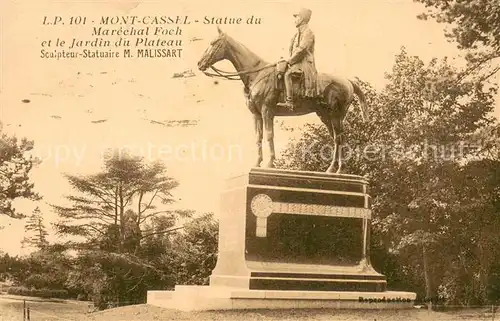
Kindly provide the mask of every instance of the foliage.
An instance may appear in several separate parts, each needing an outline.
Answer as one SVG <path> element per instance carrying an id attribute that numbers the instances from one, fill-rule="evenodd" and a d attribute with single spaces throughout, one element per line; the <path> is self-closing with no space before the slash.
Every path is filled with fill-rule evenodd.
<path id="1" fill-rule="evenodd" d="M 40 250 L 32 253 L 29 256 L 19 259 L 17 263 L 21 269 L 11 273 L 12 278 L 17 284 L 32 288 L 41 289 L 41 288 L 58 289 L 65 289 L 64 285 L 66 281 L 68 273 L 72 265 L 71 258 L 62 250 L 58 247 L 49 245 Z"/>
<path id="2" fill-rule="evenodd" d="M 32 235 L 23 239 L 23 243 L 36 248 L 41 249 L 45 248 L 48 244 L 47 237 L 49 235 L 43 222 L 43 218 L 39 207 L 36 207 L 28 218 L 25 225 L 25 233 Z"/>
<path id="3" fill-rule="evenodd" d="M 59 290 L 49 289 L 45 288 L 39 289 L 20 287 L 10 287 L 6 293 L 13 295 L 26 296 L 44 298 L 54 298 L 65 299 L 69 298 L 68 291 L 64 290 Z"/>
<path id="4" fill-rule="evenodd" d="M 453 38 L 459 43 L 461 48 L 476 48 L 479 44 L 496 49 L 500 53 L 500 5 L 498 1 L 494 0 L 451 1 L 447 0 L 415 0 L 413 1 L 422 3 L 427 7 L 435 8 L 427 13 L 422 13 L 418 18 L 423 19 L 433 18 L 442 23 L 453 24 L 453 28 L 447 32 L 447 36 Z"/>
<path id="5" fill-rule="evenodd" d="M 34 184 L 30 182 L 29 176 L 32 168 L 39 162 L 27 154 L 34 148 L 34 143 L 24 138 L 20 140 L 14 136 L 10 136 L 3 132 L 2 124 L 0 122 L 0 213 L 7 215 L 13 218 L 24 218 L 24 214 L 17 212 L 13 206 L 13 201 L 19 199 L 40 200 L 40 196 L 34 192 Z"/>
<path id="6" fill-rule="evenodd" d="M 140 303 L 145 302 L 147 290 L 173 288 L 176 277 L 176 254 L 173 247 L 173 240 L 179 228 L 175 226 L 181 220 L 192 216 L 192 211 L 169 208 L 175 201 L 171 191 L 179 185 L 176 180 L 166 175 L 166 168 L 161 163 L 146 164 L 142 158 L 111 151 L 109 157 L 105 162 L 102 171 L 96 174 L 82 177 L 66 175 L 75 192 L 67 198 L 71 206 L 52 205 L 62 219 L 55 226 L 60 235 L 70 235 L 83 237 L 83 241 L 69 244 L 79 252 L 73 262 L 74 268 L 68 275 L 64 286 L 77 296 L 91 298 L 99 309 L 107 308 L 109 304 L 118 305 Z"/>
<path id="7" fill-rule="evenodd" d="M 15 278 L 13 276 L 20 272 L 22 266 L 19 262 L 20 259 L 17 257 L 13 257 L 11 256 L 7 253 L 3 253 L 0 257 L 0 280 L 5 280 Z"/>
<path id="8" fill-rule="evenodd" d="M 429 8 L 427 12 L 420 14 L 417 18 L 425 20 L 434 18 L 437 22 L 448 24 L 450 27 L 446 30 L 445 34 L 448 38 L 453 39 L 457 42 L 459 48 L 468 51 L 467 58 L 469 65 L 463 74 L 468 74 L 476 71 L 481 68 L 485 68 L 489 71 L 483 72 L 483 79 L 486 79 L 497 73 L 500 69 L 500 3 L 496 0 L 482 0 L 460 1 L 438 0 L 413 0 L 425 5 L 425 7 Z"/>
<path id="9" fill-rule="evenodd" d="M 497 250 L 489 255 L 485 248 L 498 248 L 494 230 L 498 228 L 498 158 L 486 160 L 478 133 L 497 124 L 490 115 L 494 107 L 495 86 L 488 85 L 479 79 L 462 79 L 463 70 L 452 67 L 446 58 L 441 60 L 433 59 L 427 65 L 417 57 L 410 56 L 404 48 L 396 57 L 392 72 L 387 74 L 388 85 L 380 92 L 375 91 L 368 83 L 361 83 L 370 105 L 370 121 L 363 124 L 358 114 L 349 114 L 345 129 L 345 171 L 366 176 L 370 180 L 373 199 L 373 237 L 376 241 L 377 254 L 390 259 L 396 257 L 397 264 L 385 264 L 382 260 L 373 259 L 389 277 L 389 283 L 403 284 L 396 279 L 403 280 L 408 287 L 418 285 L 420 299 L 446 294 L 449 303 L 485 303 L 488 298 L 488 278 Z M 323 126 L 307 125 L 299 139 L 291 143 L 280 160 L 282 166 L 304 170 L 326 170 L 330 160 L 323 151 L 332 144 Z M 464 296 L 454 290 L 467 287 L 467 282 L 473 283 L 473 289 Z"/>
<path id="10" fill-rule="evenodd" d="M 163 289 L 172 285 L 172 281 L 154 266 L 144 260 L 127 253 L 112 253 L 101 251 L 85 251 L 79 255 L 75 262 L 75 268 L 70 274 L 66 283 L 66 287 L 76 294 L 91 297 L 96 307 L 103 309 L 107 308 L 109 303 L 117 305 L 145 303 L 146 290 L 153 289 Z"/>
<path id="11" fill-rule="evenodd" d="M 203 285 L 208 285 L 209 281 L 209 277 L 217 261 L 218 235 L 218 222 L 215 221 L 213 213 L 207 213 L 185 225 L 182 233 L 178 234 L 174 241 L 175 260 L 177 264 L 176 271 L 176 284 Z"/>
<path id="12" fill-rule="evenodd" d="M 170 233 L 165 233 L 166 226 L 165 221 L 160 220 L 153 224 L 146 226 L 146 228 L 159 231 L 141 242 L 137 255 L 130 253 L 117 253 L 106 249 L 92 250 L 81 250 L 72 262 L 73 267 L 68 276 L 65 286 L 73 296 L 91 298 L 98 309 L 105 309 L 111 306 L 144 303 L 147 290 L 160 290 L 173 289 L 175 284 L 205 284 L 215 264 L 217 248 L 217 223 L 213 218 L 213 214 L 209 213 L 201 216 L 185 224 L 181 232 L 178 228 L 170 228 Z"/>
<path id="13" fill-rule="evenodd" d="M 85 240 L 81 245 L 88 248 L 99 244 L 104 250 L 122 252 L 137 253 L 141 240 L 150 236 L 152 231 L 143 229 L 145 225 L 160 217 L 169 222 L 175 222 L 178 218 L 191 216 L 191 211 L 177 211 L 166 208 L 158 208 L 158 204 L 165 206 L 175 203 L 171 191 L 179 184 L 173 178 L 166 176 L 166 167 L 160 163 L 147 164 L 140 158 L 114 151 L 105 162 L 103 172 L 83 177 L 66 175 L 69 182 L 77 194 L 66 197 L 72 206 L 64 206 L 52 205 L 62 220 L 55 225 L 57 232 L 63 235 L 83 236 Z"/>

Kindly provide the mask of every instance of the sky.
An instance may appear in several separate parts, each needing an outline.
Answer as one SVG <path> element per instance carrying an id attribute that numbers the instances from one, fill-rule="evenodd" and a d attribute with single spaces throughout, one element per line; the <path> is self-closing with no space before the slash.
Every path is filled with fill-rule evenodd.
<path id="1" fill-rule="evenodd" d="M 245 105 L 241 83 L 222 80 L 217 83 L 196 70 L 196 62 L 217 32 L 215 25 L 195 24 L 183 27 L 183 58 L 177 59 L 51 60 L 40 58 L 41 41 L 52 39 L 90 39 L 91 26 L 43 26 L 44 17 L 86 16 L 89 21 L 105 16 L 186 15 L 201 20 L 205 17 L 260 17 L 261 25 L 220 25 L 223 30 L 270 63 L 287 56 L 289 41 L 295 32 L 292 13 L 303 5 L 313 11 L 310 25 L 316 36 L 316 62 L 318 70 L 352 78 L 358 77 L 380 88 L 384 85 L 384 73 L 390 71 L 396 54 L 404 45 L 408 52 L 428 61 L 433 57 L 453 56 L 460 62 L 460 52 L 444 38 L 443 26 L 431 21 L 420 21 L 416 17 L 424 8 L 410 0 L 290 1 L 168 1 L 47 1 L 7 0 L 0 3 L 0 119 L 6 132 L 35 140 L 34 154 L 44 162 L 33 170 L 32 177 L 36 190 L 45 197 L 40 204 L 21 201 L 15 205 L 28 214 L 36 205 L 40 206 L 48 225 L 58 219 L 47 204 L 64 204 L 64 196 L 71 192 L 63 174 L 83 175 L 99 172 L 105 148 L 128 148 L 150 160 L 159 159 L 167 165 L 169 174 L 181 183 L 174 193 L 177 201 L 176 207 L 218 213 L 219 197 L 225 178 L 248 171 L 254 161 L 255 149 L 252 117 Z M 0 226 L 6 226 L 0 233 L 0 249 L 13 254 L 23 254 L 20 243 L 24 235 L 24 221 L 8 219 L 0 215 Z M 276 120 L 288 125 L 298 125 L 316 120 L 313 115 Z M 278 152 L 286 145 L 290 134 L 277 128 L 275 141 Z M 173 74 L 190 70 L 196 74 L 193 78 L 172 78 Z M 190 120 L 190 126 L 165 126 L 182 120 Z M 231 65 L 221 63 L 220 68 L 231 70 Z M 173 151 L 168 157 L 161 153 L 166 149 Z M 196 37 L 202 40 L 189 41 Z"/>

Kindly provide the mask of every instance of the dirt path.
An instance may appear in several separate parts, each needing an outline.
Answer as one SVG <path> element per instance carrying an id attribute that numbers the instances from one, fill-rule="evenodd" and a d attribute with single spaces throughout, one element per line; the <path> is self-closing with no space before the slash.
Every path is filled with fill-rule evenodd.
<path id="1" fill-rule="evenodd" d="M 87 302 L 46 302 L 38 300 L 39 301 L 26 301 L 30 308 L 32 321 L 55 321 L 59 320 L 72 321 L 115 321 L 132 320 L 149 321 L 158 320 L 189 321 L 193 320 L 200 321 L 295 321 L 309 320 L 320 321 L 444 321 L 458 321 L 462 320 L 475 321 L 500 321 L 500 315 L 494 317 L 485 309 L 464 310 L 453 312 L 432 312 L 422 309 L 394 310 L 339 310 L 331 309 L 265 310 L 217 311 L 199 312 L 184 312 L 161 308 L 145 304 L 121 307 L 87 314 L 88 306 Z M 23 313 L 23 297 L 12 297 L 0 296 L 0 321 L 22 321 Z"/>
<path id="2" fill-rule="evenodd" d="M 31 321 L 42 321 L 65 320 L 70 321 L 75 320 L 81 320 L 87 316 L 88 304 L 85 302 L 60 300 L 54 301 L 55 300 L 28 297 L 4 295 L 0 295 L 0 321 L 12 321 L 23 320 L 23 310 L 24 300 L 26 300 L 27 307 L 30 308 Z"/>
<path id="3" fill-rule="evenodd" d="M 274 310 L 219 311 L 199 312 L 183 312 L 156 307 L 148 305 L 138 305 L 112 309 L 94 313 L 88 315 L 82 320 L 93 321 L 110 321 L 133 320 L 149 321 L 158 320 L 187 321 L 195 320 L 200 321 L 234 321 L 300 321 L 304 320 L 325 321 L 334 321 L 338 320 L 347 321 L 454 321 L 467 320 L 471 321 L 490 320 L 500 321 L 500 316 L 492 319 L 491 315 L 487 315 L 481 310 L 452 312 L 454 313 L 432 312 L 423 309 L 394 310 L 346 310 L 324 309 Z"/>

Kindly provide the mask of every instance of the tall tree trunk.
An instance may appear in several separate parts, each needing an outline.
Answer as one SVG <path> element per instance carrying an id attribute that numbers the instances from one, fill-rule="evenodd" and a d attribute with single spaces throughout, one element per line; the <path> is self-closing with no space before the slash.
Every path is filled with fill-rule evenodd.
<path id="1" fill-rule="evenodd" d="M 138 206 L 137 216 L 136 225 L 136 232 L 140 233 L 142 237 L 140 226 L 142 211 L 142 202 L 144 195 L 144 191 L 140 190 L 142 191 L 139 191 Z M 139 235 L 134 251 L 134 255 L 137 255 L 138 252 L 140 248 L 141 239 L 142 239 Z"/>
<path id="2" fill-rule="evenodd" d="M 38 220 L 38 233 L 39 235 L 38 246 L 41 250 L 42 249 L 45 247 L 45 238 L 43 232 L 43 227 L 40 217 Z"/>
<path id="3" fill-rule="evenodd" d="M 114 202 L 115 207 L 114 210 L 115 210 L 114 223 L 117 227 L 118 223 L 118 194 L 119 190 L 117 185 L 115 189 Z"/>
<path id="4" fill-rule="evenodd" d="M 142 191 L 140 191 L 139 194 L 138 204 L 137 219 L 137 224 L 139 225 L 141 221 L 142 209 L 142 200 L 144 196 L 144 192 Z"/>
<path id="5" fill-rule="evenodd" d="M 432 292 L 433 294 L 431 281 L 429 268 L 428 264 L 428 260 L 426 246 L 425 244 L 422 244 L 422 253 L 423 263 L 424 275 L 426 287 L 426 299 L 428 302 L 428 309 L 431 310 L 432 308 Z"/>
<path id="6" fill-rule="evenodd" d="M 487 242 L 483 237 L 482 232 L 480 236 L 479 249 L 479 266 L 478 271 L 479 291 L 478 295 L 480 300 L 479 304 L 486 304 L 488 297 L 487 289 L 488 287 L 488 278 L 490 261 L 488 256 L 489 252 L 484 249 L 488 246 Z"/>
<path id="7" fill-rule="evenodd" d="M 119 195 L 118 193 L 119 199 L 119 225 L 120 230 L 119 241 L 119 252 L 122 253 L 124 252 L 125 229 L 124 204 L 123 189 L 122 182 L 120 182 L 119 189 Z"/>

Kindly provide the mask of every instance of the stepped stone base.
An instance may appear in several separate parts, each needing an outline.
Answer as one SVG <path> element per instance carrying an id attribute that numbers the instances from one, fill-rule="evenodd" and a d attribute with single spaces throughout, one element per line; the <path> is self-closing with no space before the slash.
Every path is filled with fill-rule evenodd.
<path id="1" fill-rule="evenodd" d="M 411 308 L 415 299 L 415 293 L 390 291 L 382 292 L 357 292 L 335 291 L 290 291 L 268 290 L 244 290 L 210 286 L 176 286 L 175 291 L 148 291 L 147 302 L 152 305 L 161 307 L 186 311 L 263 309 L 335 308 L 340 309 L 402 309 Z"/>

